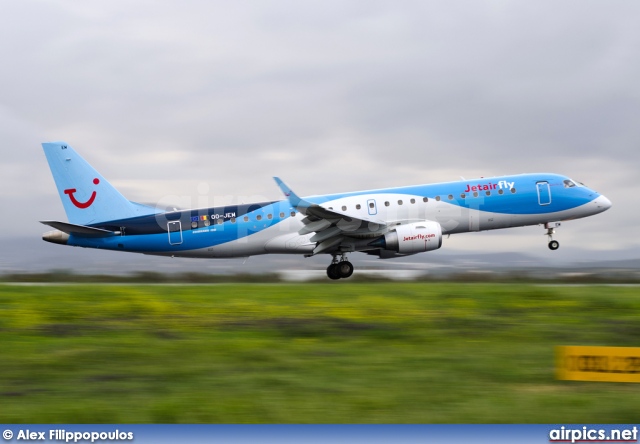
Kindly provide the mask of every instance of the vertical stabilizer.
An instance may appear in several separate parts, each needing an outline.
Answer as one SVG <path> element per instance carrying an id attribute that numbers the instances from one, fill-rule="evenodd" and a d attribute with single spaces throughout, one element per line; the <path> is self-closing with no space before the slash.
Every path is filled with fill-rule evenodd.
<path id="1" fill-rule="evenodd" d="M 113 220 L 123 219 L 157 213 L 155 209 L 130 202 L 120 193 L 70 146 L 64 142 L 49 142 L 42 145 L 67 216 L 70 223 L 81 225 L 88 225 Z"/>

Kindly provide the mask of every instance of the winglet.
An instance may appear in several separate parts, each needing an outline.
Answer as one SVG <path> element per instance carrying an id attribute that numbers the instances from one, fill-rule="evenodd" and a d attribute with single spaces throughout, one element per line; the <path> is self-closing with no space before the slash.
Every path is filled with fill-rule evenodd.
<path id="1" fill-rule="evenodd" d="M 287 185 L 278 177 L 273 177 L 279 187 L 287 198 L 292 206 L 297 210 L 304 214 L 304 210 L 312 206 L 313 204 L 301 198 L 291 190 L 291 188 Z"/>

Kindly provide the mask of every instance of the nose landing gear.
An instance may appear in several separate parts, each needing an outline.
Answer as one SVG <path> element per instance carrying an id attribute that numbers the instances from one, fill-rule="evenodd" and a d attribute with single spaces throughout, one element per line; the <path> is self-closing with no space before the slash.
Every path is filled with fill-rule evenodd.
<path id="1" fill-rule="evenodd" d="M 555 234 L 555 228 L 559 227 L 562 224 L 558 223 L 545 223 L 544 227 L 548 230 L 547 231 L 546 235 L 548 236 L 549 241 L 548 246 L 550 250 L 554 250 L 554 251 L 558 249 L 560 245 L 559 242 L 553 239 L 553 235 Z"/>
<path id="2" fill-rule="evenodd" d="M 332 262 L 327 269 L 327 275 L 330 279 L 335 280 L 343 278 L 348 278 L 353 274 L 354 268 L 352 263 L 347 260 L 346 255 L 342 254 L 340 260 L 337 259 L 337 255 L 334 255 Z"/>

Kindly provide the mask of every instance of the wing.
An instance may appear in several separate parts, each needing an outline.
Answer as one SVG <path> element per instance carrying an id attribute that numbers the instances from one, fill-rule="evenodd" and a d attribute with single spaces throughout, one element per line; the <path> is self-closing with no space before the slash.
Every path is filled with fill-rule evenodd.
<path id="1" fill-rule="evenodd" d="M 386 231 L 386 222 L 375 218 L 338 211 L 310 202 L 298 196 L 279 177 L 274 177 L 274 179 L 291 204 L 297 211 L 306 216 L 302 221 L 304 227 L 297 232 L 301 235 L 315 233 L 309 240 L 316 243 L 312 255 L 340 250 L 340 245 L 348 239 L 371 238 L 372 234 Z"/>

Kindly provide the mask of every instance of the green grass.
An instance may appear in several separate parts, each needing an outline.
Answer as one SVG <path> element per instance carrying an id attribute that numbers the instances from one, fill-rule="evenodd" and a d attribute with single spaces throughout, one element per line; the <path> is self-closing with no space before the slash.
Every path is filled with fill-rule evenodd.
<path id="1" fill-rule="evenodd" d="M 232 284 L 200 286 L 67 285 L 33 286 L 0 285 L 0 423 L 483 423 L 631 423 L 637 421 L 640 385 L 615 383 L 579 383 L 554 380 L 553 355 L 555 345 L 640 345 L 640 287 L 548 287 L 525 285 L 401 283 L 368 284 L 341 282 L 321 284 Z"/>

